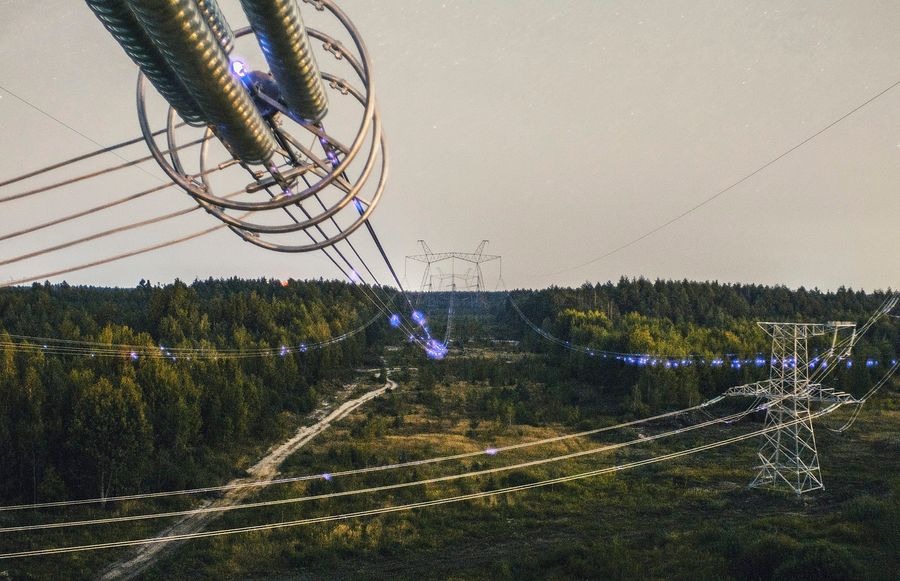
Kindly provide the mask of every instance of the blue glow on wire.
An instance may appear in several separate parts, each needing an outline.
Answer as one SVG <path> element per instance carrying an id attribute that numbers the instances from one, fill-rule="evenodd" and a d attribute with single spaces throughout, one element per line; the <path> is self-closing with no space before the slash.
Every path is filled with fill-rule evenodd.
<path id="1" fill-rule="evenodd" d="M 239 60 L 233 60 L 231 64 L 231 71 L 239 77 L 243 78 L 247 75 L 246 64 Z"/>
<path id="2" fill-rule="evenodd" d="M 322 146 L 325 151 L 327 158 L 332 165 L 333 166 L 338 166 L 340 162 L 333 148 L 325 137 L 320 137 L 319 139 Z"/>
<path id="3" fill-rule="evenodd" d="M 448 349 L 446 345 L 435 339 L 428 339 L 425 343 L 425 352 L 427 357 L 437 360 L 443 359 L 448 354 Z"/>
<path id="4" fill-rule="evenodd" d="M 769 360 L 760 355 L 753 357 L 741 357 L 731 354 L 710 358 L 695 356 L 677 358 L 660 357 L 650 354 L 613 354 L 613 352 L 599 352 L 600 358 L 640 367 L 652 366 L 675 370 L 675 369 L 693 366 L 706 366 L 714 368 L 727 368 L 739 370 L 746 366 L 762 367 L 768 364 L 785 368 L 796 368 L 799 362 L 793 357 L 782 359 L 773 358 Z M 420 324 L 421 334 L 412 333 L 408 334 L 408 341 L 422 346 L 427 357 L 433 359 L 444 359 L 450 351 L 448 345 L 432 337 L 428 325 L 424 322 Z M 279 355 L 284 357 L 291 353 L 302 353 L 333 343 L 333 340 L 309 345 L 303 342 L 294 348 L 283 345 L 258 353 L 263 356 Z M 882 366 L 881 360 L 875 358 L 855 359 L 841 356 L 836 363 L 844 363 L 845 369 L 853 368 L 855 361 L 869 369 Z M 809 369 L 828 368 L 830 364 L 826 356 L 815 355 L 807 364 Z M 160 356 L 173 361 L 183 360 L 190 361 L 191 356 L 178 356 L 163 345 L 158 345 Z M 144 350 L 125 351 L 125 356 L 132 361 L 138 361 L 141 355 L 149 355 Z M 389 318 L 390 325 L 395 328 L 402 327 L 402 317 L 395 312 Z M 591 356 L 597 356 L 598 352 L 591 349 L 577 348 L 575 350 Z M 425 315 L 416 310 L 412 318 L 425 321 Z M 897 358 L 884 361 L 889 361 L 891 366 L 897 365 Z M 50 345 L 40 344 L 44 350 L 51 350 Z M 96 358 L 95 352 L 83 353 Z"/>

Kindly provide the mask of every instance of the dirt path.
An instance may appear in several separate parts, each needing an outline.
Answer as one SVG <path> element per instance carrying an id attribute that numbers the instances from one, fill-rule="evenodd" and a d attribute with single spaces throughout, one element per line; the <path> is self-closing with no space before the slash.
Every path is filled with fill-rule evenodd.
<path id="1" fill-rule="evenodd" d="M 270 481 L 278 475 L 280 466 L 286 459 L 335 422 L 343 418 L 362 405 L 398 385 L 387 376 L 385 385 L 346 402 L 333 409 L 334 402 L 326 402 L 310 415 L 310 419 L 316 421 L 311 425 L 301 427 L 291 438 L 271 448 L 263 458 L 247 470 L 249 476 L 229 482 L 231 486 L 249 482 Z M 111 580 L 132 579 L 139 575 L 187 540 L 166 543 L 155 543 L 140 546 L 128 555 L 113 563 L 102 572 L 99 578 L 104 581 Z M 223 513 L 213 512 L 186 516 L 160 533 L 156 538 L 201 531 Z M 258 487 L 230 489 L 222 498 L 204 505 L 211 507 L 229 506 L 238 504 L 256 491 Z M 343 389 L 344 394 L 352 391 L 356 384 Z"/>

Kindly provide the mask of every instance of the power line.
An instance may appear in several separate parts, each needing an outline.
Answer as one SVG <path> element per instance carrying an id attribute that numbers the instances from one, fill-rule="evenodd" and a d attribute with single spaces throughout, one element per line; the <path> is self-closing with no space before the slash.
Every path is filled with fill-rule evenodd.
<path id="1" fill-rule="evenodd" d="M 127 163 L 123 165 L 91 173 L 66 180 L 41 188 L 37 188 L 29 191 L 16 194 L 0 199 L 0 202 L 5 201 L 9 201 L 38 193 L 86 179 L 125 167 L 135 166 L 147 173 L 150 173 L 144 169 L 136 165 L 150 158 L 147 157 L 134 161 L 127 160 L 115 152 L 116 146 L 105 147 L 92 138 L 43 109 L 37 106 L 33 103 L 0 85 L 0 89 L 7 91 L 11 95 L 23 103 L 75 133 L 101 147 L 101 152 L 111 152 Z M 161 216 L 94 234 L 69 242 L 50 247 L 37 251 L 29 253 L 4 261 L 0 261 L 0 265 L 8 264 L 65 248 L 121 232 L 147 225 L 167 220 L 187 213 L 197 208 L 175 212 Z M 7 282 L 4 286 L 26 282 L 30 282 L 43 277 L 87 268 L 143 252 L 148 252 L 161 246 L 155 245 L 133 253 L 129 253 L 108 258 L 101 261 L 94 261 L 81 265 L 51 274 L 42 275 L 39 277 L 25 278 L 14 281 Z M 65 162 L 58 163 L 48 167 L 7 181 L 3 184 L 11 183 L 24 179 L 55 168 L 62 167 L 77 160 L 82 160 L 92 156 L 97 153 L 86 154 Z M 322 249 L 326 255 L 338 269 L 355 283 L 357 282 L 352 275 L 358 275 L 357 271 L 352 265 L 343 255 L 339 248 L 334 247 L 339 256 L 343 259 L 351 269 L 352 273 L 348 274 L 343 269 L 325 248 Z M 361 76 L 361 79 L 368 84 L 370 80 L 368 76 L 368 69 L 364 67 L 361 69 L 350 54 L 335 54 L 336 58 L 340 59 L 344 55 Z M 387 305 L 379 295 L 377 290 L 373 288 L 368 290 L 362 290 L 369 300 L 378 306 L 379 301 L 381 304 L 380 308 L 386 309 Z M 387 257 L 370 224 L 366 220 L 366 224 L 389 268 L 393 274 L 393 267 Z M 432 342 L 426 328 L 424 328 L 426 339 L 423 341 L 416 336 L 414 328 L 410 333 L 410 337 L 426 347 L 426 351 L 428 351 L 428 347 Z M 348 240 L 348 243 L 363 265 L 377 285 L 377 279 L 374 275 L 371 270 L 353 246 Z M 367 115 L 372 115 L 374 102 L 365 101 Z M 40 225 L 39 229 L 60 223 L 67 220 L 61 220 L 57 221 L 53 221 Z M 293 219 L 295 223 L 300 224 L 287 208 L 284 208 L 285 212 Z M 76 214 L 79 217 L 91 213 L 89 211 Z M 165 244 L 168 245 L 175 244 L 182 240 L 175 240 Z M 336 221 L 332 217 L 332 222 L 338 227 L 338 231 L 342 232 Z M 310 220 L 312 219 L 301 206 L 297 204 L 304 212 Z M 319 226 L 318 230 L 327 239 L 323 230 Z M 359 99 L 363 99 L 358 93 L 351 91 Z M 320 131 L 316 132 L 320 139 L 324 134 Z M 345 166 L 349 162 L 349 158 L 340 165 Z M 351 35 L 356 40 L 355 32 L 350 30 Z M 406 322 L 401 321 L 399 326 L 404 327 Z M 308 231 L 307 234 L 314 242 L 315 240 Z M 386 161 L 387 154 L 384 150 L 383 155 Z M 364 127 L 368 127 L 368 119 L 364 125 Z M 156 132 L 151 135 L 156 135 L 163 132 Z M 364 170 L 363 174 L 366 175 L 368 170 Z M 378 125 L 376 119 L 376 135 Z M 200 204 L 209 210 L 208 206 Z M 186 144 L 183 148 L 193 144 Z M 74 217 L 67 217 L 67 219 L 74 219 Z M 363 285 L 368 286 L 363 280 Z M 231 230 L 237 230 L 233 226 Z M 392 322 L 394 318 L 392 314 L 391 318 Z M 320 204 L 324 205 L 319 198 Z M 334 141 L 329 137 L 329 141 Z M 134 143 L 135 141 L 127 143 Z"/>
<path id="2" fill-rule="evenodd" d="M 398 463 L 332 472 L 328 474 L 331 478 L 353 476 L 478 457 L 490 456 L 509 451 L 528 448 L 590 436 L 685 414 L 711 406 L 724 399 L 724 396 L 719 396 L 698 405 L 631 421 L 589 430 L 504 446 L 492 447 L 474 452 L 460 453 Z M 48 502 L 24 505 L 0 506 L 0 512 L 63 507 L 187 495 L 192 495 L 255 487 L 262 487 L 322 479 L 322 474 L 308 475 L 269 480 L 190 489 L 77 500 Z"/>
<path id="3" fill-rule="evenodd" d="M 150 225 L 165 221 L 191 213 L 201 208 L 199 205 L 150 218 L 105 230 L 62 243 L 47 247 L 11 258 L 0 260 L 0 266 L 11 264 L 60 250 L 65 249 L 91 241 Z"/>
<path id="4" fill-rule="evenodd" d="M 169 220 L 202 209 L 202 204 L 192 207 L 109 229 L 63 243 L 0 261 L 0 265 L 5 265 L 64 249 L 101 238 Z M 188 236 L 174 239 L 167 242 L 146 247 L 135 252 L 118 254 L 111 257 L 90 262 L 74 267 L 33 277 L 4 282 L 0 283 L 0 287 L 15 285 L 88 268 L 172 245 L 210 233 L 219 228 L 212 228 L 197 232 Z M 192 176 L 199 177 L 224 169 L 224 165 L 237 162 L 228 162 Z M 224 197 L 229 198 L 243 194 L 244 190 L 238 190 Z M 223 228 L 229 225 L 223 223 L 219 225 Z M 165 184 L 166 188 L 172 184 Z"/>
<path id="5" fill-rule="evenodd" d="M 207 538 L 243 533 L 264 531 L 378 515 L 489 497 L 553 485 L 621 471 L 681 457 L 732 444 L 769 433 L 774 428 L 781 428 L 791 425 L 796 421 L 790 422 L 679 451 L 581 473 L 542 480 L 536 482 L 444 498 L 340 514 L 308 518 L 290 521 L 158 537 L 63 547 L 30 550 L 0 554 L 0 559 L 9 559 L 88 551 Z M 832 412 L 839 406 L 835 404 L 816 413 L 812 417 L 820 417 Z"/>
<path id="6" fill-rule="evenodd" d="M 24 352 L 92 357 L 128 357 L 134 360 L 146 358 L 153 359 L 188 360 L 228 360 L 278 356 L 283 357 L 289 354 L 300 354 L 319 349 L 341 342 L 358 334 L 373 324 L 383 316 L 383 312 L 379 309 L 375 315 L 354 329 L 321 341 L 300 343 L 299 345 L 252 349 L 180 348 L 153 347 L 121 344 L 95 343 L 45 338 L 39 344 L 13 341 L 3 341 L 0 334 L 0 347 Z M 8 335 L 12 337 L 28 337 L 26 336 Z M 33 340 L 41 338 L 29 337 Z"/>
<path id="7" fill-rule="evenodd" d="M 755 403 L 744 411 L 657 434 L 555 456 L 522 462 L 514 464 L 400 483 L 305 496 L 255 502 L 233 505 L 214 506 L 196 509 L 75 521 L 67 521 L 0 528 L 0 533 L 7 533 L 98 525 L 224 512 L 285 505 L 311 501 L 354 496 L 407 488 L 415 486 L 423 486 L 467 478 L 479 477 L 579 458 L 625 448 L 683 434 L 721 423 L 734 422 L 752 412 L 757 407 Z M 319 475 L 316 480 L 323 480 L 323 476 Z"/>
<path id="8" fill-rule="evenodd" d="M 843 433 L 853 426 L 861 412 L 865 403 L 881 389 L 887 383 L 900 367 L 900 361 L 895 361 L 892 366 L 884 376 L 859 400 L 858 404 L 845 424 L 839 428 L 835 429 L 830 429 L 830 431 L 838 433 Z"/>
<path id="9" fill-rule="evenodd" d="M 714 201 L 808 143 L 900 85 L 900 79 L 893 83 L 809 136 L 731 184 L 663 223 L 640 235 L 618 246 L 595 258 L 571 267 L 549 273 L 543 276 L 549 277 L 579 269 L 605 259 L 646 239 Z"/>
<path id="10" fill-rule="evenodd" d="M 61 161 L 52 164 L 0 182 L 0 187 L 2 187 L 21 181 L 82 161 L 122 148 L 145 141 L 142 136 L 111 145 L 103 147 L 97 150 Z M 154 137 L 166 133 L 167 129 L 161 129 L 151 133 Z M 180 123 L 175 127 L 181 127 L 185 123 Z"/>
<path id="11" fill-rule="evenodd" d="M 162 184 L 124 197 L 71 214 L 36 225 L 6 234 L 0 235 L 0 241 L 6 240 L 25 235 L 98 212 L 172 187 L 175 184 Z"/>
<path id="12" fill-rule="evenodd" d="M 126 162 L 100 170 L 92 171 L 46 185 L 21 192 L 5 196 L 0 199 L 0 203 L 4 203 L 43 193 L 69 185 L 97 177 L 131 167 L 137 166 L 142 163 L 152 160 L 153 156 L 145 156 L 134 160 L 127 160 Z M 167 150 L 163 153 L 169 153 L 203 143 L 208 138 L 204 137 L 181 145 L 172 150 Z M 174 184 L 166 184 L 167 187 Z"/>
<path id="13" fill-rule="evenodd" d="M 641 366 L 654 366 L 675 367 L 709 363 L 716 368 L 727 364 L 731 367 L 738 369 L 745 366 L 754 364 L 758 367 L 776 363 L 776 358 L 762 358 L 760 354 L 748 359 L 736 354 L 726 354 L 707 357 L 696 352 L 678 356 L 670 354 L 624 352 L 600 349 L 578 344 L 556 337 L 536 324 L 523 312 L 510 291 L 505 291 L 506 296 L 517 315 L 536 334 L 550 342 L 571 351 L 585 354 L 593 357 L 599 355 L 602 359 L 611 357 L 621 362 Z M 827 363 L 834 351 L 840 353 L 868 331 L 871 326 L 883 316 L 894 316 L 889 313 L 896 305 L 900 294 L 894 293 L 886 297 L 862 327 L 851 337 L 847 337 L 836 344 L 824 355 L 815 357 L 810 361 L 816 369 L 814 376 L 821 380 L 821 374 L 828 375 L 836 367 Z M 876 360 L 867 359 L 867 366 L 879 365 Z M 841 357 L 838 359 L 852 361 L 849 357 Z"/>
<path id="14" fill-rule="evenodd" d="M 134 250 L 91 261 L 74 266 L 33 276 L 16 279 L 10 281 L 0 282 L 0 288 L 29 283 L 86 269 L 157 250 L 175 245 L 207 235 L 211 233 L 225 228 L 226 224 L 217 224 L 217 225 L 173 239 Z"/>
<path id="15" fill-rule="evenodd" d="M 125 162 L 131 161 L 121 155 L 116 151 L 123 145 L 119 144 L 115 146 L 106 146 L 95 140 L 81 131 L 72 126 L 4 86 L 0 84 L 0 89 L 34 110 L 59 124 L 101 148 L 101 152 L 106 153 L 111 153 Z M 139 166 L 135 167 L 158 181 L 162 180 L 156 175 Z M 1 183 L 0 186 L 25 178 L 20 177 Z M 25 174 L 29 177 L 37 174 L 33 172 L 30 174 Z M 95 154 L 80 157 L 83 159 Z M 71 162 L 65 162 L 58 166 L 65 165 Z"/>

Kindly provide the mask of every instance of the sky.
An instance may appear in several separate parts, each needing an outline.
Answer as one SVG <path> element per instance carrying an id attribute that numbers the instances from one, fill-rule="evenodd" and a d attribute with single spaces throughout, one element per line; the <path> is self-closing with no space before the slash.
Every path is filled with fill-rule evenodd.
<path id="1" fill-rule="evenodd" d="M 779 156 L 900 79 L 900 4 L 892 0 L 665 0 L 533 0 L 409 1 L 343 0 L 339 3 L 361 31 L 373 59 L 379 106 L 391 152 L 390 179 L 372 222 L 402 277 L 406 255 L 418 253 L 417 240 L 424 239 L 434 251 L 472 251 L 482 239 L 491 240 L 486 252 L 501 255 L 505 287 L 537 287 L 615 280 L 622 276 L 776 284 L 834 289 L 842 285 L 869 290 L 900 287 L 900 87 L 895 88 L 736 187 L 669 226 L 602 260 L 590 261 L 658 227 Z M 0 180 L 97 148 L 94 142 L 110 144 L 140 135 L 133 98 L 136 69 L 83 3 L 69 0 L 0 0 L 0 85 L 56 118 L 51 119 L 0 88 Z M 159 282 L 212 276 L 334 278 L 340 273 L 320 254 L 280 254 L 258 249 L 225 230 L 184 244 L 53 279 L 82 284 L 134 286 L 141 278 Z M 0 235 L 154 185 L 158 180 L 139 170 L 125 170 L 102 179 L 0 205 Z M 0 282 L 43 273 L 213 226 L 214 217 L 197 212 L 178 219 L 0 267 Z M 186 193 L 173 189 L 51 229 L 0 242 L 0 260 L 108 228 L 192 205 Z M 237 0 L 219 2 L 233 25 L 245 22 Z M 500 271 L 492 264 L 484 271 L 489 289 L 497 285 Z M 373 245 L 359 232 L 356 244 L 374 261 Z M 121 161 L 108 156 L 81 169 L 97 169 Z M 122 152 L 130 159 L 146 154 L 140 145 Z M 416 288 L 421 272 L 410 266 L 407 280 Z M 25 189 L 17 184 L 0 188 L 0 197 Z"/>

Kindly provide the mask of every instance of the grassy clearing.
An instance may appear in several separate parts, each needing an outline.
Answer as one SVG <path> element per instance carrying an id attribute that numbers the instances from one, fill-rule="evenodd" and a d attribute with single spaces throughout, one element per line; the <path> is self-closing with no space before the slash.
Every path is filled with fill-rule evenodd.
<path id="1" fill-rule="evenodd" d="M 852 431 L 839 437 L 824 428 L 840 426 L 847 412 L 818 423 L 818 437 L 827 490 L 798 499 L 784 493 L 745 489 L 752 475 L 757 442 L 751 441 L 682 460 L 511 495 L 394 514 L 193 543 L 151 573 L 152 578 L 180 577 L 190 571 L 217 578 L 457 578 L 722 578 L 753 579 L 815 577 L 819 579 L 873 578 L 892 579 L 900 566 L 900 537 L 894 525 L 900 513 L 900 417 L 896 392 L 866 411 Z M 482 386 L 470 387 L 456 383 L 436 386 L 438 396 L 397 392 L 349 418 L 335 431 L 291 459 L 284 469 L 287 474 L 311 474 L 468 451 L 571 432 L 565 425 L 505 425 L 503 421 L 475 421 L 465 417 L 465 404 Z M 715 428 L 618 452 L 471 479 L 370 495 L 303 503 L 226 516 L 217 526 L 279 521 L 405 503 L 530 482 L 666 452 L 740 433 L 759 425 L 759 417 L 730 427 Z M 274 487 L 259 496 L 274 499 L 425 478 L 568 452 L 683 425 L 683 419 L 597 438 L 574 440 L 488 457 L 367 476 Z M 601 424 L 614 418 L 592 418 Z"/>
<path id="2" fill-rule="evenodd" d="M 899 566 L 900 536 L 894 525 L 900 515 L 900 396 L 894 391 L 866 409 L 852 431 L 838 436 L 824 428 L 840 426 L 850 410 L 818 422 L 817 434 L 827 490 L 798 499 L 785 493 L 746 489 L 753 472 L 757 442 L 750 441 L 684 459 L 510 495 L 393 514 L 190 542 L 147 574 L 148 578 L 443 578 L 463 579 L 598 578 L 698 578 L 769 579 L 814 575 L 818 579 L 874 578 L 892 579 Z M 487 420 L 479 403 L 501 388 L 450 381 L 426 389 L 408 383 L 352 414 L 283 465 L 284 475 L 316 474 L 485 449 L 574 432 L 575 426 L 562 422 L 510 423 L 502 411 Z M 622 450 L 481 477 L 375 493 L 227 513 L 213 525 L 217 528 L 284 521 L 419 501 L 526 483 L 656 455 L 727 437 L 758 427 L 761 417 L 751 417 L 736 425 L 711 428 Z M 273 486 L 259 492 L 253 500 L 276 500 L 415 480 L 511 464 L 647 436 L 706 419 L 698 415 L 488 456 L 367 475 Z M 50 558 L 7 570 L 12 578 L 49 577 L 62 566 L 70 578 L 90 578 L 117 554 L 111 551 Z M 114 538 L 150 536 L 160 530 L 165 521 L 150 521 L 134 525 L 54 533 L 40 537 L 42 543 L 74 544 Z M 121 505 L 120 513 L 197 507 L 197 499 Z M 618 423 L 620 416 L 579 417 L 578 429 Z M 24 547 L 37 543 L 36 537 L 21 537 L 13 542 Z M 109 509 L 76 512 L 81 516 L 109 515 Z M 714 409 L 715 414 L 727 414 L 738 406 Z"/>

